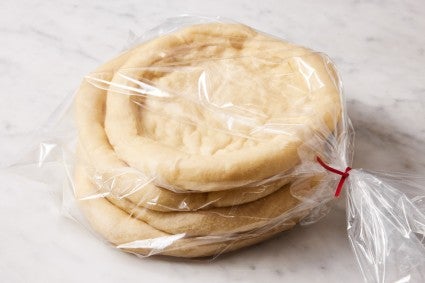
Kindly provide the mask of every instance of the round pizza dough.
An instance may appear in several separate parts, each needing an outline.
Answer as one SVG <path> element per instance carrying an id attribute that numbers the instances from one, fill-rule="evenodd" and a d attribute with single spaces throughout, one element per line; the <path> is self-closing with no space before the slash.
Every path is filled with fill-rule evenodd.
<path id="1" fill-rule="evenodd" d="M 239 24 L 209 23 L 185 28 L 149 41 L 132 49 L 101 66 L 82 83 L 76 98 L 77 123 L 79 136 L 79 163 L 75 171 L 74 193 L 91 226 L 108 241 L 121 249 L 143 255 L 159 254 L 182 257 L 198 257 L 215 255 L 257 243 L 293 226 L 308 213 L 314 204 L 303 204 L 304 194 L 315 193 L 311 183 L 294 196 L 289 188 L 293 178 L 290 173 L 300 162 L 300 147 L 306 156 L 306 141 L 329 134 L 335 129 L 340 118 L 341 108 L 338 81 L 333 66 L 325 57 L 308 49 L 261 34 L 250 28 Z M 325 137 L 320 144 L 313 145 L 316 151 L 326 147 Z"/>
<path id="2" fill-rule="evenodd" d="M 239 24 L 212 23 L 192 26 L 147 42 L 128 58 L 112 78 L 107 96 L 105 126 L 108 138 L 119 158 L 134 168 L 155 179 L 155 184 L 175 190 L 207 192 L 243 186 L 277 175 L 294 167 L 299 161 L 297 150 L 302 143 L 319 132 L 332 132 L 339 118 L 341 109 L 340 98 L 334 70 L 323 56 L 307 49 L 261 34 L 250 28 Z"/>
<path id="3" fill-rule="evenodd" d="M 74 186 L 74 193 L 79 205 L 82 209 L 92 228 L 101 235 L 108 241 L 121 249 L 143 255 L 150 255 L 157 254 L 181 257 L 200 257 L 217 255 L 224 252 L 227 252 L 257 243 L 266 239 L 282 231 L 292 228 L 298 221 L 302 217 L 308 214 L 309 208 L 294 211 L 294 213 L 288 214 L 275 223 L 264 223 L 263 227 L 247 231 L 244 233 L 227 233 L 219 235 L 206 235 L 195 237 L 187 235 L 187 233 L 171 234 L 154 227 L 147 223 L 129 214 L 117 206 L 113 204 L 105 198 L 84 198 L 84 196 L 93 194 L 97 190 L 85 176 L 86 173 L 82 167 L 77 167 Z M 298 203 L 296 199 L 290 201 L 295 209 Z M 229 220 L 229 218 L 224 218 L 224 221 Z M 184 214 L 187 212 L 176 212 Z M 168 223 L 172 225 L 177 223 Z"/>
<path id="4" fill-rule="evenodd" d="M 183 233 L 189 236 L 199 236 L 223 234 L 238 233 L 248 231 L 262 226 L 269 221 L 286 213 L 296 206 L 300 201 L 293 197 L 290 190 L 286 186 L 267 196 L 246 204 L 230 207 L 216 208 L 212 208 L 200 211 L 193 211 L 161 212 L 148 209 L 133 202 L 127 198 L 117 198 L 106 196 L 109 201 L 126 212 L 133 217 L 137 218 L 162 231 L 172 234 L 178 234 Z M 77 189 L 81 186 L 94 186 L 90 181 L 86 171 L 82 169 L 77 169 L 76 173 L 77 185 Z"/>
<path id="5" fill-rule="evenodd" d="M 109 192 L 116 197 L 128 194 L 133 202 L 153 210 L 164 211 L 191 211 L 213 207 L 223 207 L 237 205 L 253 201 L 274 192 L 291 180 L 286 170 L 268 180 L 260 180 L 253 184 L 237 188 L 212 192 L 193 194 L 176 193 L 156 186 L 143 173 L 130 167 L 117 156 L 110 144 L 104 130 L 105 108 L 106 91 L 101 87 L 94 85 L 88 80 L 84 80 L 76 96 L 76 112 L 80 143 L 80 147 L 87 157 L 87 170 L 90 170 L 99 187 L 98 193 L 103 194 Z M 106 81 L 111 80 L 115 72 L 131 57 L 141 52 L 144 46 L 140 46 L 121 55 L 98 68 L 94 73 Z"/>

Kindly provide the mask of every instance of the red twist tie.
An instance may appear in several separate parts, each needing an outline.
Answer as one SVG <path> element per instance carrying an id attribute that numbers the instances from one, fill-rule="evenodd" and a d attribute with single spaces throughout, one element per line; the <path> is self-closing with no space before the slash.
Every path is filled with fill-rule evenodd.
<path id="1" fill-rule="evenodd" d="M 348 167 L 343 171 L 338 170 L 332 167 L 331 167 L 322 161 L 320 157 L 318 157 L 316 158 L 320 165 L 329 171 L 339 175 L 341 176 L 341 178 L 338 184 L 337 188 L 335 192 L 335 197 L 337 197 L 339 196 L 345 181 L 349 175 L 349 173 L 348 172 L 353 168 L 349 167 Z"/>

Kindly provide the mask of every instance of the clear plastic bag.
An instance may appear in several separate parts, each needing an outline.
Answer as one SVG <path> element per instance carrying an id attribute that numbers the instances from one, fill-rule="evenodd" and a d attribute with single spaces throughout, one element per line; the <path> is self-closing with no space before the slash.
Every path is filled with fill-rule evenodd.
<path id="1" fill-rule="evenodd" d="M 348 235 L 366 282 L 422 282 L 424 278 L 425 188 L 408 181 L 406 176 L 376 174 L 357 169 L 345 170 L 351 165 L 354 134 L 347 114 L 339 77 L 331 60 L 325 55 L 262 33 L 243 25 L 216 18 L 186 17 L 172 18 L 140 37 L 126 51 L 86 76 L 75 96 L 63 104 L 41 134 L 39 148 L 23 160 L 37 160 L 41 180 L 64 187 L 63 209 L 66 213 L 118 248 L 141 256 L 164 255 L 188 258 L 214 256 L 260 242 L 300 223 L 313 223 L 325 215 L 337 188 L 345 184 L 347 196 Z M 64 169 L 65 177 L 51 178 L 59 168 Z M 329 171 L 329 167 L 341 170 L 341 174 Z M 327 165 L 319 164 L 318 157 Z"/>

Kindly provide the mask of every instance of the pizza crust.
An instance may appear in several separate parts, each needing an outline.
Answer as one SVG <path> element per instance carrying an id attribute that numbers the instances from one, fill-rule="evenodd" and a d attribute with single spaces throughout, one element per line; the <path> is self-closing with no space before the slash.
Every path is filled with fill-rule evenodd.
<path id="1" fill-rule="evenodd" d="M 206 193 L 190 194 L 175 193 L 157 186 L 152 182 L 145 183 L 148 178 L 143 173 L 130 167 L 119 158 L 110 144 L 104 128 L 106 91 L 99 86 L 95 86 L 91 80 L 87 79 L 81 85 L 76 98 L 76 109 L 77 123 L 80 140 L 80 146 L 87 156 L 87 170 L 91 171 L 94 178 L 98 179 L 99 186 L 105 186 L 103 193 L 107 189 L 117 196 L 124 194 L 123 188 L 134 187 L 140 184 L 144 184 L 142 188 L 134 190 L 131 196 L 132 201 L 152 210 L 163 211 L 189 210 L 193 211 L 211 207 L 221 207 L 232 206 L 254 201 L 276 191 L 291 179 L 287 172 L 280 172 L 280 176 L 275 176 L 274 180 L 257 180 L 256 183 L 234 188 L 224 184 L 221 190 Z M 122 54 L 116 58 L 98 68 L 90 77 L 97 76 L 106 81 L 112 80 L 113 74 L 131 57 L 140 52 L 145 46 L 141 46 Z M 113 187 L 105 184 L 113 182 Z"/>
<path id="2" fill-rule="evenodd" d="M 256 230 L 247 231 L 246 233 L 231 233 L 219 235 L 218 237 L 210 237 L 207 235 L 204 237 L 189 237 L 186 233 L 178 234 L 171 234 L 154 227 L 143 221 L 129 214 L 117 206 L 113 204 L 105 198 L 84 198 L 84 196 L 94 194 L 96 189 L 85 176 L 85 172 L 83 167 L 77 167 L 75 171 L 76 173 L 74 187 L 75 196 L 80 206 L 93 229 L 109 242 L 121 249 L 142 255 L 150 255 L 157 254 L 181 257 L 201 257 L 217 255 L 224 252 L 228 252 L 257 243 L 269 238 L 278 233 L 291 228 L 298 222 L 298 219 L 308 214 L 308 209 L 295 213 L 267 228 Z"/>
<path id="3" fill-rule="evenodd" d="M 161 98 L 150 95 L 138 96 L 124 95 L 115 89 L 108 91 L 105 127 L 109 139 L 117 155 L 131 166 L 154 178 L 157 185 L 177 190 L 207 192 L 242 186 L 271 177 L 292 168 L 299 162 L 298 149 L 305 139 L 311 138 L 317 130 L 333 131 L 340 112 L 340 99 L 337 86 L 327 63 L 320 54 L 262 35 L 247 27 L 234 24 L 219 24 L 215 23 L 190 27 L 145 43 L 137 53 L 129 58 L 112 78 L 111 84 L 126 87 L 137 87 L 126 75 L 130 70 L 132 78 L 156 87 L 160 90 L 171 88 L 177 95 Z M 219 89 L 217 99 L 222 102 L 227 99 L 237 106 L 255 104 L 254 109 L 259 111 L 258 127 L 266 127 L 278 123 L 282 126 L 280 134 L 271 134 L 263 131 L 247 138 L 254 128 L 243 125 L 236 128 L 235 133 L 222 133 L 226 128 L 220 111 L 210 111 L 198 98 L 200 92 L 196 88 L 201 75 L 212 68 L 211 90 Z M 215 75 L 225 70 L 235 68 L 239 70 L 224 88 L 221 80 L 214 80 Z M 259 90 L 247 82 L 254 79 L 257 85 L 262 82 L 268 92 L 260 97 Z M 164 71 L 157 68 L 176 65 L 184 71 Z M 290 80 L 284 77 L 276 78 L 276 74 L 292 76 Z M 257 64 L 254 69 L 248 64 L 255 59 Z M 185 72 L 183 67 L 196 69 Z M 295 104 L 294 98 L 302 101 Z M 238 81 L 246 82 L 246 87 Z M 167 145 L 161 140 L 169 140 Z M 240 89 L 231 86 L 236 84 Z M 272 77 L 274 83 L 269 83 Z M 184 124 L 188 120 L 192 123 Z"/>
<path id="4" fill-rule="evenodd" d="M 316 154 L 326 147 L 326 138 L 322 138 L 309 152 L 306 141 L 316 140 L 317 135 L 326 136 L 334 131 L 341 115 L 341 105 L 337 77 L 334 68 L 321 54 L 259 33 L 251 28 L 237 24 L 211 23 L 189 27 L 160 37 L 133 48 L 101 66 L 82 83 L 76 98 L 76 111 L 79 140 L 78 166 L 75 171 L 74 194 L 94 230 L 120 249 L 143 255 L 157 254 L 184 257 L 198 257 L 215 255 L 256 243 L 294 226 L 312 207 L 301 202 L 314 192 L 314 185 L 307 184 L 296 198 L 290 188 L 294 180 L 291 172 L 300 162 L 300 154 Z"/>

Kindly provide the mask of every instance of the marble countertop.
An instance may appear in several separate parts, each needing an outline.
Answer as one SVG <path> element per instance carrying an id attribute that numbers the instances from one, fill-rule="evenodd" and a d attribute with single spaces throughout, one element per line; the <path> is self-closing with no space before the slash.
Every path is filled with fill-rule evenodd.
<path id="1" fill-rule="evenodd" d="M 159 23 L 165 18 L 183 13 L 224 16 L 292 41 L 329 54 L 334 60 L 342 77 L 350 115 L 356 131 L 355 161 L 353 166 L 377 170 L 404 172 L 425 175 L 425 39 L 425 1 L 337 1 L 223 1 L 137 1 L 133 0 L 117 1 L 39 1 L 7 0 L 0 3 L 0 100 L 0 150 L 2 161 L 11 160 L 21 151 L 16 140 L 43 124 L 55 107 L 75 90 L 83 76 L 107 58 L 111 57 L 124 47 L 133 32 L 137 34 Z M 343 198 L 338 200 L 333 211 L 321 222 L 308 226 L 298 227 L 269 241 L 220 258 L 212 262 L 165 261 L 157 258 L 140 259 L 108 247 L 72 221 L 60 215 L 56 204 L 40 184 L 23 180 L 13 175 L 2 174 L 0 210 L 0 282 L 132 282 L 136 281 L 159 282 L 361 282 L 361 275 L 347 239 Z"/>

